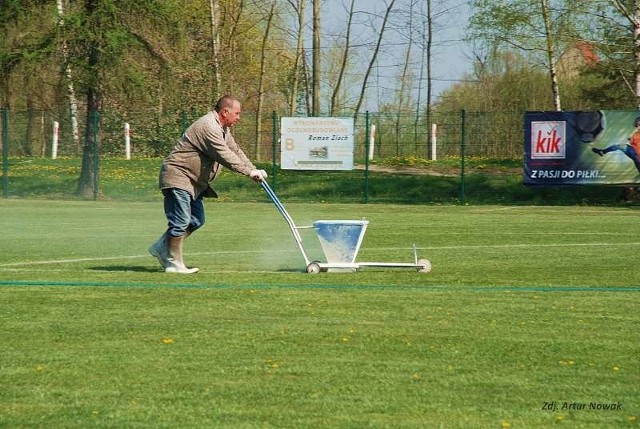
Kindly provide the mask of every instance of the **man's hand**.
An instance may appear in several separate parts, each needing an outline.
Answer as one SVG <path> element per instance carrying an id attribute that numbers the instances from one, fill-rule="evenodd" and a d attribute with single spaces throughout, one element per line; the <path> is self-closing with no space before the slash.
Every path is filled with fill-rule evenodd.
<path id="1" fill-rule="evenodd" d="M 268 176 L 265 170 L 252 170 L 249 175 L 250 178 L 257 182 L 261 182 L 261 181 L 266 179 Z"/>

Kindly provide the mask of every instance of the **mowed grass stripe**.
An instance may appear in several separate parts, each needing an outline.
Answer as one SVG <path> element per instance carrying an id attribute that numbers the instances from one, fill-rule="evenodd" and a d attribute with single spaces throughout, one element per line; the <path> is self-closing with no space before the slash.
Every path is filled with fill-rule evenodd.
<path id="1" fill-rule="evenodd" d="M 568 292 L 640 292 L 640 287 L 564 286 L 566 285 L 532 286 L 458 286 L 436 285 L 412 286 L 382 285 L 373 285 L 369 286 L 342 284 L 273 284 L 231 285 L 217 284 L 213 285 L 186 283 L 148 283 L 96 282 L 59 282 L 37 281 L 16 281 L 4 280 L 0 282 L 0 287 L 74 287 L 127 288 L 148 288 L 225 289 L 300 289 L 355 290 L 363 292 L 382 290 L 411 291 L 425 291 L 458 293 L 469 292 L 479 293 L 484 292 L 557 292 L 561 293 Z"/>

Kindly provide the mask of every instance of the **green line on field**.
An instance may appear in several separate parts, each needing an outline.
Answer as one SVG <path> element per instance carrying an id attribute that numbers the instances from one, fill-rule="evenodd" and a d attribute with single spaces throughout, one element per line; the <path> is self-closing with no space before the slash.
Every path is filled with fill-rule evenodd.
<path id="1" fill-rule="evenodd" d="M 218 284 L 214 285 L 183 283 L 145 283 L 123 282 L 61 282 L 18 280 L 0 281 L 0 287 L 22 286 L 37 287 L 107 287 L 154 288 L 218 289 L 320 289 L 343 290 L 381 290 L 396 289 L 400 291 L 415 290 L 426 291 L 505 292 L 640 292 L 640 287 L 609 287 L 587 286 L 521 286 L 454 286 L 432 285 L 415 286 L 379 285 L 342 285 L 320 284 L 297 285 L 293 284 L 258 285 L 234 285 Z"/>

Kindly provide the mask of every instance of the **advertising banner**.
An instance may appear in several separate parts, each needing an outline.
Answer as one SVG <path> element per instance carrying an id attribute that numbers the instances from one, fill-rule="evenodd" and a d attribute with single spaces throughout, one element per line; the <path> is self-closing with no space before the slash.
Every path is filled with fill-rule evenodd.
<path id="1" fill-rule="evenodd" d="M 308 170 L 352 170 L 354 153 L 354 123 L 353 118 L 324 118 L 314 117 L 310 118 L 290 117 L 282 117 L 281 122 L 281 169 Z"/>
<path id="2" fill-rule="evenodd" d="M 524 123 L 525 158 L 524 179 L 525 185 L 586 185 L 590 184 L 607 185 L 631 185 L 640 183 L 640 111 L 570 111 L 526 112 Z"/>

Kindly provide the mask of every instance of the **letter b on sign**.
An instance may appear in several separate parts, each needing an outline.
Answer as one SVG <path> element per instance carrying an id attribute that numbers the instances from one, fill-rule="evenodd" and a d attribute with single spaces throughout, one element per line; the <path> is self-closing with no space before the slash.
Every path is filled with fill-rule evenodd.
<path id="1" fill-rule="evenodd" d="M 566 155 L 566 122 L 562 121 L 543 121 L 535 122 L 531 122 L 531 159 L 564 159 Z"/>

